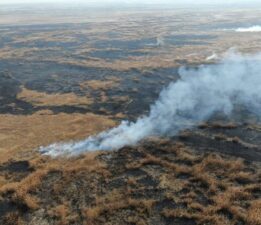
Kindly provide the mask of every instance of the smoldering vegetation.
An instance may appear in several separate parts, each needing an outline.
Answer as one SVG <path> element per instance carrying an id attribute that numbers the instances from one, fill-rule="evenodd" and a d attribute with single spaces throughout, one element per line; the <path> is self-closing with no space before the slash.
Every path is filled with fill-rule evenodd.
<path id="1" fill-rule="evenodd" d="M 260 167 L 256 163 L 261 160 L 260 155 L 247 155 L 257 149 L 244 139 L 252 129 L 258 134 L 253 140 L 259 142 L 260 134 L 255 127 L 244 127 L 245 132 L 241 132 L 235 141 L 229 140 L 242 128 L 236 124 L 218 122 L 203 124 L 199 127 L 201 131 L 197 141 L 195 141 L 196 134 L 192 132 L 177 136 L 175 140 L 161 139 L 151 139 L 141 143 L 138 147 L 125 147 L 117 151 L 95 152 L 84 154 L 79 157 L 50 159 L 42 156 L 35 157 L 27 162 L 9 162 L 0 169 L 0 173 L 9 179 L 9 183 L 1 187 L 0 191 L 3 197 L 0 203 L 2 208 L 0 221 L 6 224 L 102 224 L 106 223 L 117 224 L 177 224 L 181 225 L 194 224 L 211 224 L 216 225 L 233 224 L 258 225 L 260 220 Z M 21 166 L 23 170 L 19 176 L 13 177 L 14 169 Z M 225 133 L 222 139 L 210 137 L 220 132 Z M 220 150 L 227 154 L 222 155 Z"/>
<path id="2" fill-rule="evenodd" d="M 192 128 L 198 124 L 211 118 L 214 114 L 219 113 L 229 116 L 233 113 L 235 106 L 245 107 L 249 112 L 259 117 L 261 114 L 261 91 L 260 82 L 261 84 L 260 63 L 261 58 L 260 54 L 254 55 L 241 55 L 237 53 L 228 52 L 226 56 L 216 65 L 202 66 L 196 69 L 187 70 L 183 68 L 180 69 L 180 79 L 166 87 L 160 94 L 159 99 L 152 105 L 148 116 L 142 116 L 135 122 L 124 121 L 117 127 L 82 141 L 73 143 L 55 144 L 39 149 L 45 154 L 54 156 L 61 155 L 76 155 L 86 151 L 99 150 L 111 150 L 118 149 L 127 145 L 134 145 L 141 140 L 150 136 L 159 136 L 174 135 L 185 129 Z"/>

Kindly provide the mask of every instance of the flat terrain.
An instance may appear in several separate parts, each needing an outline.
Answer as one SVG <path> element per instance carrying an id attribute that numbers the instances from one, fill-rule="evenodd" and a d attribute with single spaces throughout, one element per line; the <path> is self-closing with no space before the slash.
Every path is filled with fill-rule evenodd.
<path id="1" fill-rule="evenodd" d="M 80 140 L 115 126 L 125 119 L 132 120 L 149 112 L 150 106 L 157 98 L 163 87 L 179 78 L 178 70 L 181 66 L 196 67 L 202 64 L 213 64 L 230 48 L 235 48 L 242 53 L 253 53 L 260 52 L 260 33 L 236 32 L 237 28 L 261 25 L 260 10 L 254 9 L 209 9 L 205 10 L 179 9 L 157 9 L 153 8 L 135 9 L 114 9 L 66 8 L 60 9 L 44 7 L 6 7 L 0 8 L 0 190 L 0 224 L 29 224 L 33 225 L 62 224 L 138 224 L 178 224 L 257 225 L 261 224 L 261 128 L 260 119 L 248 114 L 246 110 L 238 107 L 230 118 L 217 115 L 194 129 L 184 131 L 175 137 L 164 138 L 152 137 L 136 146 L 126 147 L 117 151 L 105 152 L 92 152 L 78 157 L 53 159 L 39 154 L 38 148 L 55 142 Z"/>

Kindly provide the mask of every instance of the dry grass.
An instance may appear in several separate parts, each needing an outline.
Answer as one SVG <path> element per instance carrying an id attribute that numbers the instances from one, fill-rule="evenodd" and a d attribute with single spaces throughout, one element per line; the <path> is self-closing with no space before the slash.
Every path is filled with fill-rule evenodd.
<path id="1" fill-rule="evenodd" d="M 38 199 L 29 194 L 29 192 L 35 190 L 42 182 L 43 177 L 48 174 L 49 170 L 45 170 L 41 169 L 43 170 L 39 170 L 36 172 L 31 174 L 20 182 L 10 183 L 5 185 L 1 187 L 0 192 L 1 193 L 11 192 L 15 194 L 12 195 L 12 201 L 16 202 L 19 205 L 24 205 L 30 209 L 36 209 L 39 207 L 38 203 Z"/>
<path id="2" fill-rule="evenodd" d="M 10 212 L 12 213 L 7 213 L 9 214 L 5 215 L 3 222 L 4 220 L 4 225 L 25 225 L 24 221 L 21 218 L 19 214 L 20 213 L 14 212 Z"/>
<path id="3" fill-rule="evenodd" d="M 252 144 L 244 141 L 238 137 L 229 137 L 221 133 L 214 135 L 214 139 L 222 141 L 230 142 L 242 145 L 243 146 L 249 148 L 258 148 L 258 145 Z"/>
<path id="4" fill-rule="evenodd" d="M 189 167 L 172 163 L 167 160 L 162 159 L 154 156 L 150 154 L 146 154 L 146 155 L 143 159 L 138 162 L 133 162 L 129 164 L 126 165 L 126 168 L 129 169 L 135 169 L 140 168 L 146 165 L 151 165 L 155 164 L 169 169 L 173 171 L 177 174 L 184 173 L 189 173 L 190 171 Z"/>
<path id="5" fill-rule="evenodd" d="M 247 221 L 249 225 L 260 225 L 261 223 L 261 200 L 255 200 L 257 201 L 253 201 L 247 213 Z"/>
<path id="6" fill-rule="evenodd" d="M 164 209 L 162 213 L 163 217 L 192 219 L 199 224 L 203 224 L 228 225 L 235 224 L 239 221 L 247 221 L 247 224 L 260 224 L 260 218 L 258 217 L 259 209 L 259 203 L 254 201 L 248 211 L 244 207 L 241 203 L 253 200 L 253 193 L 259 189 L 260 185 L 250 183 L 258 181 L 258 174 L 245 171 L 246 166 L 242 159 L 227 159 L 217 154 L 209 154 L 203 157 L 194 154 L 181 144 L 165 147 L 166 143 L 163 141 L 159 143 L 161 146 L 161 152 L 164 151 L 167 153 L 175 153 L 177 161 L 189 162 L 192 163 L 192 167 L 171 162 L 166 158 L 153 155 L 147 154 L 140 160 L 136 162 L 130 162 L 127 166 L 128 169 L 132 169 L 143 168 L 148 166 L 159 165 L 171 172 L 162 174 L 159 178 L 159 187 L 168 190 L 165 194 L 166 198 L 178 204 L 185 204 L 187 208 L 168 209 Z M 203 189 L 204 195 L 207 195 L 211 205 L 205 205 L 198 201 L 198 188 Z M 191 191 L 180 196 L 172 193 L 178 193 L 184 190 L 190 190 Z M 177 179 L 179 174 L 184 174 L 186 179 Z M 233 218 L 229 218 L 231 214 Z"/>
<path id="7" fill-rule="evenodd" d="M 111 176 L 110 171 L 107 170 L 107 168 L 106 164 L 97 159 L 97 155 L 98 156 L 103 153 L 99 151 L 95 151 L 97 152 L 90 152 L 80 156 L 79 158 L 71 159 L 70 160 L 66 159 L 58 159 L 53 162 L 58 166 L 60 166 L 60 170 L 64 172 L 65 175 L 68 179 L 69 182 L 71 178 L 70 175 L 76 174 L 82 171 L 85 173 L 90 173 L 95 172 L 95 174 L 98 174 L 103 176 L 101 177 L 107 178 Z"/>
<path id="8" fill-rule="evenodd" d="M 17 98 L 27 102 L 31 103 L 36 106 L 77 106 L 86 107 L 91 104 L 93 103 L 93 101 L 90 97 L 86 97 L 78 96 L 73 93 L 59 94 L 49 94 L 32 90 L 27 89 L 23 87 L 21 92 L 17 94 Z"/>
<path id="9" fill-rule="evenodd" d="M 111 77 L 106 80 L 89 80 L 82 83 L 80 85 L 82 89 L 89 88 L 93 89 L 94 90 L 102 90 L 104 91 L 109 90 L 113 88 L 118 87 L 120 83 L 120 79 L 116 77 Z"/>
<path id="10" fill-rule="evenodd" d="M 44 146 L 56 142 L 72 140 L 79 140 L 114 126 L 115 122 L 108 117 L 91 114 L 68 114 L 62 113 L 55 115 L 46 114 L 42 115 L 38 113 L 28 116 L 4 115 L 0 115 L 0 148 L 2 155 L 0 161 L 4 162 L 18 154 L 21 156 L 22 152 L 33 150 L 40 146 Z"/>
<path id="11" fill-rule="evenodd" d="M 105 177 L 109 177 L 110 175 L 109 171 L 106 169 L 106 165 L 100 161 L 95 158 L 102 153 L 100 152 L 92 152 L 81 156 L 81 157 L 70 160 L 66 159 L 54 159 L 52 160 L 47 157 L 40 156 L 30 161 L 30 166 L 35 170 L 29 175 L 23 179 L 19 182 L 8 183 L 4 185 L 0 188 L 0 194 L 8 193 L 12 193 L 12 201 L 19 205 L 27 207 L 28 209 L 35 210 L 39 208 L 39 200 L 35 196 L 31 194 L 43 183 L 46 176 L 52 172 L 58 171 L 62 171 L 63 175 L 63 182 L 61 186 L 57 185 L 54 193 L 58 194 L 64 187 L 64 186 L 72 181 L 74 177 L 74 174 L 81 173 L 81 171 L 89 173 L 95 172 L 96 174 L 100 174 Z M 59 217 L 63 221 L 64 221 L 68 211 L 67 207 L 61 205 L 49 212 Z"/>
<path id="12" fill-rule="evenodd" d="M 259 224 L 259 210 L 260 202 L 252 196 L 257 192 L 260 186 L 257 182 L 258 173 L 246 172 L 247 165 L 240 159 L 229 159 L 223 156 L 215 154 L 200 155 L 196 154 L 181 143 L 171 145 L 167 140 L 155 141 L 150 145 L 146 144 L 132 151 L 141 155 L 139 159 L 133 160 L 129 151 L 125 151 L 122 156 L 126 159 L 128 163 L 113 163 L 113 157 L 117 159 L 119 152 L 92 152 L 81 156 L 68 159 L 59 158 L 51 160 L 47 157 L 40 156 L 30 160 L 30 166 L 34 171 L 19 182 L 14 182 L 2 187 L 1 192 L 3 196 L 9 193 L 10 197 L 15 204 L 25 206 L 33 212 L 42 207 L 48 208 L 48 217 L 63 225 L 71 222 L 88 225 L 109 223 L 114 224 L 119 224 L 119 220 L 123 223 L 127 221 L 137 224 L 141 220 L 145 225 L 154 214 L 171 219 L 182 218 L 186 220 L 194 220 L 197 224 L 230 225 L 236 225 L 238 221 L 243 221 L 247 224 L 255 225 Z M 50 191 L 52 202 L 43 203 L 43 199 L 35 193 L 47 191 L 40 188 L 44 185 Z M 146 175 L 132 176 L 128 177 L 122 176 L 125 172 L 144 170 Z M 53 173 L 61 174 L 46 186 L 46 178 Z M 155 187 L 150 184 L 140 182 L 143 178 L 157 181 Z M 116 187 L 111 188 L 110 183 L 123 178 Z M 164 207 L 164 201 L 173 203 L 175 208 Z M 158 194 L 148 197 L 147 192 L 159 190 Z M 163 209 L 155 212 L 157 204 L 163 205 Z M 107 163 L 99 158 L 112 158 Z M 75 195 L 77 199 L 77 211 L 75 208 Z M 141 197 L 135 198 L 137 193 L 142 193 Z M 158 151 L 150 150 L 149 147 L 156 148 Z M 244 184 L 237 182 L 243 179 Z M 83 199 L 91 197 L 87 202 Z M 79 190 L 79 196 L 74 193 Z M 133 213 L 126 215 L 127 212 Z M 249 177 L 245 182 L 246 177 Z"/>
<path id="13" fill-rule="evenodd" d="M 133 186 L 137 184 L 137 182 L 135 178 L 128 178 L 127 183 L 129 186 Z"/>
<path id="14" fill-rule="evenodd" d="M 55 207 L 50 210 L 49 210 L 48 214 L 52 217 L 54 217 L 58 219 L 59 221 L 59 225 L 65 225 L 69 224 L 68 218 L 67 217 L 69 216 L 70 212 L 69 208 L 68 210 L 68 205 L 66 204 L 62 204 L 60 205 L 59 205 Z"/>
<path id="15" fill-rule="evenodd" d="M 196 165 L 195 166 L 193 170 L 195 171 L 195 170 L 199 173 L 204 171 L 207 172 L 215 171 L 216 172 L 219 170 L 231 172 L 232 173 L 240 170 L 244 168 L 244 164 L 242 160 L 240 159 L 234 160 L 236 161 L 231 161 L 225 160 L 220 156 L 216 154 L 211 154 L 204 158 L 202 162 Z"/>
<path id="16" fill-rule="evenodd" d="M 88 208 L 84 209 L 84 214 L 87 220 L 89 221 L 93 221 L 99 218 L 102 214 L 106 213 L 107 215 L 110 214 L 114 213 L 118 210 L 132 208 L 138 211 L 141 215 L 144 213 L 150 213 L 152 209 L 152 208 L 156 201 L 155 200 L 139 199 L 140 200 L 130 198 L 126 198 L 125 194 L 122 193 L 115 190 L 112 191 L 102 197 L 98 197 L 96 200 L 96 206 L 91 208 Z"/>

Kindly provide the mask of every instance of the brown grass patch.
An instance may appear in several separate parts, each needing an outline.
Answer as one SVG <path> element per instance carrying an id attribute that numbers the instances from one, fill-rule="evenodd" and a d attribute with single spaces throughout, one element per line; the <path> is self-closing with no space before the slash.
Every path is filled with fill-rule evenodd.
<path id="1" fill-rule="evenodd" d="M 51 216 L 55 217 L 59 219 L 59 225 L 64 225 L 68 224 L 69 220 L 68 222 L 67 218 L 70 212 L 68 208 L 68 205 L 66 204 L 62 204 L 60 205 L 59 205 L 51 209 L 48 214 Z"/>
<path id="2" fill-rule="evenodd" d="M 10 183 L 5 185 L 1 187 L 0 192 L 2 193 L 11 192 L 15 193 L 12 196 L 12 201 L 16 202 L 17 205 L 24 205 L 30 209 L 37 209 L 38 207 L 38 199 L 27 193 L 34 190 L 41 184 L 43 177 L 50 171 L 45 169 L 46 170 L 40 170 L 36 172 L 31 174 L 20 182 Z"/>
<path id="3" fill-rule="evenodd" d="M 120 79 L 116 77 L 112 77 L 105 80 L 89 80 L 82 83 L 80 85 L 82 89 L 86 88 L 90 88 L 94 90 L 101 90 L 105 91 L 119 86 L 120 84 Z"/>
<path id="4" fill-rule="evenodd" d="M 260 225 L 261 223 L 261 200 L 255 200 L 257 201 L 253 201 L 247 213 L 247 221 L 249 225 Z"/>
<path id="5" fill-rule="evenodd" d="M 72 140 L 79 140 L 114 126 L 115 122 L 107 117 L 90 114 L 69 114 L 62 113 L 55 115 L 46 114 L 42 115 L 34 114 L 29 116 L 7 115 L 0 115 L 0 138 L 1 162 L 5 161 L 12 157 L 14 160 L 16 154 L 24 152 L 30 150 L 56 142 Z"/>
<path id="6" fill-rule="evenodd" d="M 139 199 L 139 200 L 128 197 L 123 193 L 120 192 L 116 190 L 114 190 L 102 197 L 97 197 L 96 202 L 96 206 L 89 208 L 84 209 L 84 214 L 88 222 L 89 221 L 95 221 L 95 219 L 98 219 L 101 214 L 105 213 L 108 215 L 113 213 L 118 210 L 122 209 L 133 208 L 138 211 L 141 215 L 144 213 L 150 213 L 153 206 L 156 202 L 155 200 L 149 199 Z"/>
<path id="7" fill-rule="evenodd" d="M 59 94 L 49 94 L 32 90 L 27 89 L 23 87 L 21 92 L 17 94 L 17 98 L 27 102 L 29 102 L 36 106 L 81 106 L 85 107 L 93 103 L 92 99 L 89 97 L 83 96 L 78 96 L 73 93 Z"/>
<path id="8" fill-rule="evenodd" d="M 54 190 L 53 194 L 59 194 L 65 186 L 69 184 L 74 179 L 74 175 L 82 172 L 86 173 L 90 173 L 95 172 L 95 174 L 99 174 L 105 177 L 109 177 L 110 175 L 109 171 L 107 170 L 106 165 L 97 159 L 97 156 L 101 154 L 101 152 L 91 152 L 77 158 L 65 159 L 61 158 L 57 159 L 51 159 L 47 157 L 40 156 L 30 161 L 30 165 L 35 171 L 29 175 L 19 182 L 8 183 L 4 185 L 0 188 L 0 192 L 2 195 L 7 193 L 11 193 L 11 199 L 16 205 L 20 206 L 24 206 L 31 210 L 35 210 L 39 208 L 39 204 L 40 200 L 32 194 L 45 182 L 44 178 L 52 172 L 60 171 L 63 175 L 63 180 L 61 184 L 56 186 Z M 51 210 L 49 214 L 59 218 L 61 221 L 65 221 L 69 211 L 68 206 L 63 205 L 59 205 Z M 60 224 L 66 224 L 65 222 Z"/>

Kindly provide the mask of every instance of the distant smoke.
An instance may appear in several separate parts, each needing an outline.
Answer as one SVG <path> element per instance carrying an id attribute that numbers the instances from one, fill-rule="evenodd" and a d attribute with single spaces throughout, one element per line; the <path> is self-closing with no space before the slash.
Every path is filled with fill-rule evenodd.
<path id="1" fill-rule="evenodd" d="M 213 53 L 213 54 L 207 57 L 206 60 L 208 61 L 213 60 L 217 60 L 219 58 L 217 54 Z"/>
<path id="2" fill-rule="evenodd" d="M 160 94 L 159 98 L 151 108 L 149 115 L 138 118 L 136 122 L 123 121 L 119 126 L 79 142 L 63 143 L 58 143 L 45 147 L 41 147 L 40 151 L 46 155 L 55 156 L 67 154 L 68 155 L 76 155 L 87 151 L 98 150 L 109 150 L 118 149 L 127 145 L 134 145 L 141 140 L 149 136 L 154 135 L 164 136 L 165 135 L 174 135 L 184 129 L 191 128 L 201 122 L 210 118 L 216 112 L 222 112 L 227 115 L 232 112 L 234 105 L 244 105 L 252 112 L 259 116 L 261 115 L 261 54 L 255 55 L 243 55 L 236 53 L 227 53 L 222 60 L 218 64 L 201 66 L 197 69 L 189 69 L 181 68 L 179 72 L 181 78 L 176 82 L 170 83 Z"/>
<path id="3" fill-rule="evenodd" d="M 239 32 L 261 32 L 261 26 L 250 26 L 252 27 L 244 28 L 238 28 L 234 31 Z"/>
<path id="4" fill-rule="evenodd" d="M 160 36 L 155 39 L 157 40 L 152 43 L 146 44 L 146 46 L 155 47 L 160 47 L 165 45 L 165 42 L 164 37 L 162 37 Z"/>
<path id="5" fill-rule="evenodd" d="M 164 46 L 165 44 L 164 37 L 157 37 L 157 41 L 156 45 L 159 46 Z"/>

